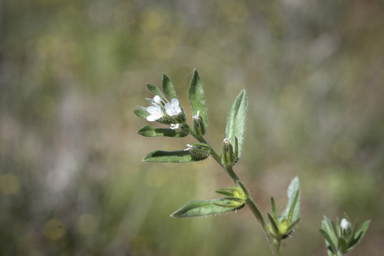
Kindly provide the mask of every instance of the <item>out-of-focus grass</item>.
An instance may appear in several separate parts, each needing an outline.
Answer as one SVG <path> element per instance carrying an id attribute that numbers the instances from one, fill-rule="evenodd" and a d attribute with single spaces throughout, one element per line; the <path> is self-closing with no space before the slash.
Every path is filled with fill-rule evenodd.
<path id="1" fill-rule="evenodd" d="M 145 82 L 160 84 L 161 74 L 166 72 L 176 85 L 182 104 L 187 107 L 187 91 L 192 69 L 197 67 L 205 86 L 210 125 L 207 138 L 218 150 L 224 133 L 226 115 L 238 92 L 245 87 L 249 96 L 249 107 L 244 154 L 236 169 L 263 212 L 270 211 L 269 199 L 272 194 L 280 205 L 285 205 L 285 190 L 293 176 L 300 176 L 302 195 L 302 222 L 292 237 L 283 243 L 285 255 L 326 255 L 325 244 L 318 231 L 323 215 L 341 217 L 345 210 L 352 219 L 373 220 L 366 236 L 350 255 L 381 255 L 384 232 L 383 179 L 384 157 L 383 52 L 383 4 L 379 1 L 233 1 L 69 1 L 15 1 L 5 0 L 0 3 L 0 221 L 0 255 L 269 255 L 269 247 L 249 209 L 214 217 L 180 220 L 169 218 L 169 214 L 188 201 L 217 198 L 213 190 L 232 185 L 231 181 L 211 159 L 195 164 L 173 165 L 144 164 L 140 161 L 147 152 L 157 149 L 170 150 L 182 149 L 193 140 L 189 137 L 181 139 L 143 138 L 134 132 L 147 122 L 139 119 L 132 112 L 136 105 L 146 105 L 145 97 L 152 97 L 145 87 Z"/>

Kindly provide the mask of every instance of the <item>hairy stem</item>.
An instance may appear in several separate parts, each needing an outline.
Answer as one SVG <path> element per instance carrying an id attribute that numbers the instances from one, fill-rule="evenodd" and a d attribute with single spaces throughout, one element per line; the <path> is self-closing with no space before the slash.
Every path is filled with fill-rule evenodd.
<path id="1" fill-rule="evenodd" d="M 274 256 L 282 256 L 280 245 L 281 240 L 274 237 L 272 235 L 268 230 L 268 224 L 264 219 L 261 213 L 253 199 L 247 192 L 247 197 L 246 202 L 262 228 L 267 239 Z M 191 135 L 197 139 L 200 143 L 204 143 L 208 145 L 211 149 L 211 155 L 221 167 L 225 170 L 235 183 L 238 186 L 241 181 L 236 174 L 231 166 L 227 166 L 222 163 L 221 158 L 216 152 L 202 136 L 197 136 L 193 130 L 188 126 L 189 131 Z"/>

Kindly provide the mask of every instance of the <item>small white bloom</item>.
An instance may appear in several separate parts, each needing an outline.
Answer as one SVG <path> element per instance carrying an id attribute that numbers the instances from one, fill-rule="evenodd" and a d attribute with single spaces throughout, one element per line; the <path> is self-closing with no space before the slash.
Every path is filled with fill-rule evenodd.
<path id="1" fill-rule="evenodd" d="M 155 121 L 163 117 L 163 112 L 160 106 L 155 103 L 152 103 L 152 106 L 147 107 L 146 111 L 150 114 L 146 119 L 151 122 Z"/>
<path id="2" fill-rule="evenodd" d="M 167 115 L 172 116 L 178 115 L 181 111 L 181 109 L 179 105 L 179 101 L 175 98 L 173 98 L 170 103 L 165 104 L 165 106 L 164 107 L 167 114 Z"/>
<path id="3" fill-rule="evenodd" d="M 160 104 L 161 102 L 161 97 L 157 95 L 153 98 L 153 100 L 156 104 Z"/>
<path id="4" fill-rule="evenodd" d="M 181 124 L 171 124 L 171 125 L 170 129 L 177 130 L 175 129 L 179 129 L 180 125 Z"/>
<path id="5" fill-rule="evenodd" d="M 343 229 L 347 229 L 349 227 L 350 223 L 344 218 L 341 220 L 341 225 L 339 226 Z"/>
<path id="6" fill-rule="evenodd" d="M 186 144 L 187 146 L 187 148 L 183 150 L 186 151 L 187 151 L 193 148 L 194 147 L 190 144 Z"/>
<path id="7" fill-rule="evenodd" d="M 196 119 L 198 120 L 199 118 L 200 111 L 198 110 L 196 115 L 191 118 Z"/>

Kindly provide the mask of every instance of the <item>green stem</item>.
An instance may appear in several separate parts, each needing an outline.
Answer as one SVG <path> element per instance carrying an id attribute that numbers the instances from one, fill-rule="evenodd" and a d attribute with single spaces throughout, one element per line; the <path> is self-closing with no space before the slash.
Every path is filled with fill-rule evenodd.
<path id="1" fill-rule="evenodd" d="M 260 224 L 269 243 L 274 256 L 282 256 L 281 252 L 280 245 L 281 240 L 273 236 L 268 230 L 268 224 L 264 219 L 261 213 L 253 199 L 248 193 L 248 191 L 244 191 L 247 193 L 247 197 L 246 202 L 249 207 L 259 223 Z M 216 152 L 202 136 L 197 136 L 192 129 L 188 126 L 189 131 L 191 135 L 197 139 L 200 143 L 204 143 L 208 145 L 211 149 L 211 155 L 221 167 L 225 170 L 235 183 L 238 186 L 241 181 L 236 174 L 231 166 L 227 166 L 222 163 L 221 158 Z"/>

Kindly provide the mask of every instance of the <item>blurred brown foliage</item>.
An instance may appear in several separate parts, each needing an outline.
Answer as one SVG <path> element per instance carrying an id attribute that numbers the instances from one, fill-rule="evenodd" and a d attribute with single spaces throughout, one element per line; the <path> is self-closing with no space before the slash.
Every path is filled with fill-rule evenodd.
<path id="1" fill-rule="evenodd" d="M 244 153 L 235 170 L 248 187 L 263 212 L 270 211 L 269 198 L 273 194 L 279 206 L 286 203 L 286 187 L 294 176 L 300 176 L 302 198 L 302 221 L 291 239 L 284 240 L 283 255 L 326 255 L 325 242 L 318 232 L 323 214 L 333 219 L 346 211 L 352 219 L 373 220 L 366 236 L 350 255 L 382 255 L 384 234 L 384 106 L 383 102 L 384 88 L 384 2 L 380 0 L 312 0 L 221 0 L 209 1 L 187 0 L 154 1 L 120 0 L 71 1 L 57 0 L 2 0 L 0 7 L 0 255 L 200 255 L 270 255 L 268 244 L 249 209 L 214 217 L 181 220 L 169 218 L 169 214 L 188 201 L 217 198 L 213 190 L 233 185 L 231 181 L 212 159 L 195 164 L 175 165 L 146 164 L 141 162 L 142 156 L 155 149 L 171 150 L 184 149 L 193 139 L 142 138 L 134 132 L 146 123 L 131 113 L 136 105 L 146 105 L 145 97 L 151 97 L 145 86 L 145 82 L 160 84 L 163 71 L 175 82 L 183 106 L 188 107 L 187 92 L 192 69 L 197 67 L 205 86 L 210 122 L 207 139 L 218 150 L 224 135 L 226 115 L 239 90 L 246 88 L 250 99 Z"/>

